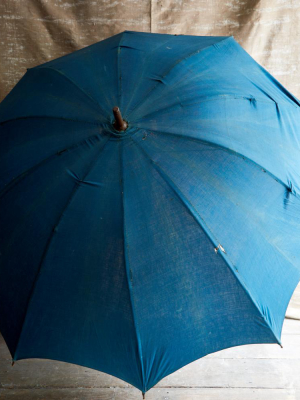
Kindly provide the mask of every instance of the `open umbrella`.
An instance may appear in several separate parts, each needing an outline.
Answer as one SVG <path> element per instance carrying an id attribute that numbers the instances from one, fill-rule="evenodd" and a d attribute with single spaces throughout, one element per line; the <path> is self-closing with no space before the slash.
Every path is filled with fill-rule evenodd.
<path id="1" fill-rule="evenodd" d="M 29 358 L 47 358 L 74 363 L 109 373 L 130 383 L 145 392 L 167 375 L 198 358 L 228 347 L 254 343 L 280 343 L 281 329 L 287 305 L 300 276 L 300 121 L 299 102 L 243 50 L 232 37 L 201 37 L 125 32 L 79 51 L 29 70 L 0 106 L 0 329 L 14 360 Z"/>

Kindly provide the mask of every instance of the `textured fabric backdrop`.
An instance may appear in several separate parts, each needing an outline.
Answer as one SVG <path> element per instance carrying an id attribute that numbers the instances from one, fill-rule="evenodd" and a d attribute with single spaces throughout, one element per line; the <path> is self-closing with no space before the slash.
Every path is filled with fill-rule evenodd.
<path id="1" fill-rule="evenodd" d="M 266 68 L 285 86 L 296 96 L 300 98 L 300 79 L 298 66 L 300 61 L 300 0 L 122 0 L 1 0 L 0 5 L 0 102 L 23 75 L 26 69 L 89 45 L 124 30 L 201 35 L 231 35 L 261 64 Z M 290 305 L 288 316 L 300 318 L 300 289 L 299 287 Z"/>

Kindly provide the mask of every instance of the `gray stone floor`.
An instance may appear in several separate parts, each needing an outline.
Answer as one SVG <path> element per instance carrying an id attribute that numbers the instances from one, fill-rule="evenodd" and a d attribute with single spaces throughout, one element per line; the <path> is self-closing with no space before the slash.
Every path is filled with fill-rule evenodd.
<path id="1" fill-rule="evenodd" d="M 282 340 L 283 348 L 275 344 L 243 346 L 229 349 L 210 355 L 192 363 L 164 379 L 146 394 L 146 400 L 215 400 L 226 399 L 235 400 L 239 399 L 248 400 L 300 400 L 300 320 L 285 319 Z M 46 360 L 19 360 L 12 368 L 10 355 L 2 337 L 0 343 L 0 399 L 29 400 L 68 400 L 131 400 L 142 399 L 141 392 L 127 384 L 111 376 L 86 368 L 65 363 Z"/>

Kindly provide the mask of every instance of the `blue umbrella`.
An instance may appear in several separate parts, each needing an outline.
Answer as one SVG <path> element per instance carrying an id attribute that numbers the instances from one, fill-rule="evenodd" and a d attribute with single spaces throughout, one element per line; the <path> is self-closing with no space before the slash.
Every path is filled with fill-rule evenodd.
<path id="1" fill-rule="evenodd" d="M 281 331 L 287 305 L 300 277 L 300 122 L 299 101 L 246 53 L 232 37 L 201 37 L 125 32 L 69 55 L 30 69 L 0 105 L 0 328 L 13 359 L 40 358 L 60 360 L 93 368 L 121 378 L 145 392 L 164 377 L 196 359 L 228 347 L 254 343 L 280 343 Z"/>

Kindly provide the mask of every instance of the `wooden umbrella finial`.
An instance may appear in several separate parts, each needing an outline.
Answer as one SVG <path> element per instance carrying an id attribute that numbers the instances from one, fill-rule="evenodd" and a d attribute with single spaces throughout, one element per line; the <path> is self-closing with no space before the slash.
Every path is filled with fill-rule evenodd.
<path id="1" fill-rule="evenodd" d="M 119 131 L 123 131 L 127 129 L 128 125 L 126 121 L 124 120 L 123 120 L 119 107 L 115 106 L 113 109 L 113 113 L 115 118 L 115 121 L 113 125 L 115 129 Z"/>

